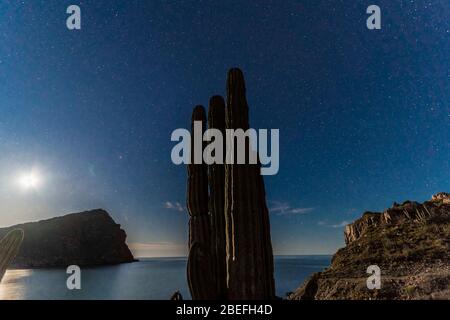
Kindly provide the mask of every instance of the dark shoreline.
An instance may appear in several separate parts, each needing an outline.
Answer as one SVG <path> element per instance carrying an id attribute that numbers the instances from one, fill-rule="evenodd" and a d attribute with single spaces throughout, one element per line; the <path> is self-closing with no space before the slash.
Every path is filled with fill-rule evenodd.
<path id="1" fill-rule="evenodd" d="M 64 265 L 40 266 L 36 267 L 32 266 L 21 266 L 13 265 L 8 268 L 8 270 L 29 270 L 58 269 L 65 269 L 70 265 L 76 265 L 78 264 L 73 263 L 75 264 Z M 115 266 L 123 264 L 129 264 L 141 261 L 142 260 L 136 259 L 132 260 L 134 261 L 126 261 L 117 263 L 95 264 L 90 264 L 78 265 L 81 268 L 98 268 L 102 267 Z"/>

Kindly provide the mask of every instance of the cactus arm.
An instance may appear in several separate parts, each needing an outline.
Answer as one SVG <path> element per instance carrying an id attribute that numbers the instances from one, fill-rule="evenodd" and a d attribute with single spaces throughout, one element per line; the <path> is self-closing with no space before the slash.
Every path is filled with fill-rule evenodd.
<path id="1" fill-rule="evenodd" d="M 22 229 L 17 229 L 8 233 L 0 242 L 0 283 L 7 269 L 19 251 L 21 245 L 24 237 L 24 233 Z"/>
<path id="2" fill-rule="evenodd" d="M 216 289 L 214 285 L 214 281 L 211 266 L 211 259 L 212 261 L 211 253 L 208 247 L 198 242 L 194 242 L 189 251 L 187 271 L 188 284 L 193 299 L 198 300 L 210 300 L 217 299 Z"/>
<path id="3" fill-rule="evenodd" d="M 264 182 L 260 172 L 260 164 L 251 164 L 247 163 L 242 165 L 238 164 L 225 164 L 225 205 L 227 253 L 228 298 L 233 300 L 240 299 L 259 299 L 263 300 L 275 298 L 275 288 L 273 272 L 273 257 L 270 232 L 269 214 L 266 204 Z M 248 105 L 246 98 L 246 88 L 242 71 L 238 69 L 231 69 L 228 75 L 227 90 L 226 129 L 242 129 L 246 131 L 249 127 Z M 246 154 L 251 151 L 250 145 L 247 141 L 246 148 Z"/>
<path id="4" fill-rule="evenodd" d="M 216 163 L 208 166 L 209 192 L 209 209 L 211 217 L 211 236 L 212 251 L 214 255 L 213 262 L 214 264 L 213 269 L 215 276 L 218 296 L 222 299 L 226 298 L 226 248 L 225 225 L 225 215 L 224 211 L 225 199 L 224 189 L 225 177 L 225 165 Z M 214 96 L 210 99 L 208 113 L 208 121 L 209 129 L 216 129 L 220 131 L 224 137 L 225 131 L 225 100 L 220 96 Z M 223 156 L 225 156 L 226 149 L 224 145 Z"/>
<path id="5" fill-rule="evenodd" d="M 194 151 L 195 147 L 194 142 L 191 147 L 191 162 L 188 166 L 187 206 L 190 217 L 189 224 L 189 250 L 187 276 L 192 299 L 196 300 L 215 299 L 215 285 L 208 277 L 211 273 L 213 264 L 211 250 L 211 224 L 208 206 L 208 184 L 207 165 L 203 163 L 199 164 L 194 164 Z M 202 135 L 206 125 L 206 116 L 204 108 L 201 105 L 194 108 L 192 116 L 192 131 L 194 131 L 194 121 L 202 121 Z M 203 145 L 201 150 L 203 151 Z"/>

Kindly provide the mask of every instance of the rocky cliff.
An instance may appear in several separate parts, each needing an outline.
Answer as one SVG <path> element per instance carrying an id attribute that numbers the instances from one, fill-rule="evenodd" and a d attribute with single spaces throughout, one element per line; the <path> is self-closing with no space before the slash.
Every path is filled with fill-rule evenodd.
<path id="1" fill-rule="evenodd" d="M 47 220 L 22 224 L 0 229 L 0 238 L 13 229 L 23 229 L 25 235 L 23 243 L 19 253 L 14 260 L 12 267 L 23 268 L 66 267 L 73 264 L 81 266 L 89 266 L 133 262 L 134 258 L 125 242 L 126 234 L 114 221 L 106 211 L 100 209 L 96 210 L 72 214 Z"/>
<path id="2" fill-rule="evenodd" d="M 334 255 L 331 265 L 327 270 L 315 274 L 293 293 L 288 297 L 293 300 L 332 299 L 450 299 L 450 193 L 439 193 L 430 200 L 423 203 L 407 201 L 401 204 L 394 203 L 393 207 L 388 209 L 381 213 L 373 212 L 365 212 L 362 217 L 346 227 L 344 235 L 346 247 L 341 249 Z M 381 288 L 371 290 L 367 289 L 367 280 L 370 275 L 365 272 L 370 265 L 378 265 L 381 270 Z"/>

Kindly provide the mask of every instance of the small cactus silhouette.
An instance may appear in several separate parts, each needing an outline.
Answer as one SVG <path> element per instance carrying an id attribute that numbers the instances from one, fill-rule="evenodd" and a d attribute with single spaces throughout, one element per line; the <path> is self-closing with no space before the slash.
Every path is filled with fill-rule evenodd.
<path id="1" fill-rule="evenodd" d="M 20 229 L 16 229 L 9 232 L 0 242 L 0 283 L 6 271 L 6 270 L 13 260 L 19 251 L 21 245 L 24 237 L 24 232 Z"/>

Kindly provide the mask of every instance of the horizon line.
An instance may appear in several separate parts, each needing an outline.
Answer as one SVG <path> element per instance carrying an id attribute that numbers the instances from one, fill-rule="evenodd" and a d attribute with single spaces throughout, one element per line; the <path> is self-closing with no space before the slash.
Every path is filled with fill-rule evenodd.
<path id="1" fill-rule="evenodd" d="M 316 257 L 323 256 L 331 256 L 335 254 L 336 253 L 329 253 L 325 254 L 318 253 L 314 254 L 275 254 L 272 256 L 277 257 L 291 257 L 310 256 L 318 256 Z M 168 258 L 176 258 L 178 259 L 183 258 L 187 259 L 189 257 L 185 255 L 186 256 L 134 256 L 134 258 L 138 260 L 141 259 L 149 259 Z"/>

